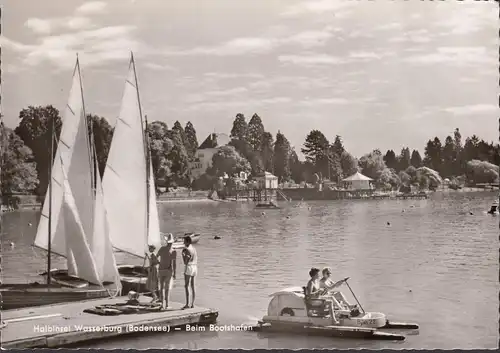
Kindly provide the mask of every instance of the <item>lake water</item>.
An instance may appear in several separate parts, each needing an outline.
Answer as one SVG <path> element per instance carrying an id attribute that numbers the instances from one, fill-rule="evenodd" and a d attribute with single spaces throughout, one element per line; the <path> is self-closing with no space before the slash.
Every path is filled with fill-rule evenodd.
<path id="1" fill-rule="evenodd" d="M 266 313 L 270 293 L 284 287 L 306 285 L 310 267 L 332 266 L 334 279 L 351 276 L 350 284 L 365 310 L 383 312 L 395 321 L 417 322 L 421 326 L 418 333 L 409 334 L 404 342 L 365 341 L 243 332 L 180 332 L 172 334 L 157 334 L 89 344 L 83 347 L 120 348 L 174 348 L 178 349 L 257 348 L 428 348 L 498 348 L 499 274 L 499 217 L 484 214 L 498 193 L 470 193 L 434 194 L 429 200 L 365 200 L 295 203 L 280 203 L 285 208 L 278 210 L 266 210 L 264 216 L 249 203 L 168 203 L 159 205 L 162 231 L 176 233 L 195 231 L 203 235 L 197 247 L 199 258 L 199 274 L 197 278 L 197 305 L 219 309 L 219 324 L 254 323 Z M 46 268 L 44 254 L 30 247 L 36 230 L 38 213 L 28 211 L 4 215 L 3 254 L 3 283 L 40 280 L 38 273 Z M 174 286 L 173 301 L 184 302 L 183 283 L 179 279 Z M 54 266 L 64 266 L 64 260 L 54 257 Z M 124 259 L 122 253 L 118 261 L 142 263 L 136 259 Z M 4 245 L 11 241 L 17 243 L 13 249 Z M 222 236 L 222 240 L 213 240 L 214 235 Z"/>

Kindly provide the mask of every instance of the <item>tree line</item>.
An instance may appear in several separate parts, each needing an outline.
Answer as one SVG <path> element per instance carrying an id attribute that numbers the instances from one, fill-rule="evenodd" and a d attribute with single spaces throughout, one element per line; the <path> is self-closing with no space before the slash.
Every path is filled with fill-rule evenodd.
<path id="1" fill-rule="evenodd" d="M 227 146 L 218 146 L 216 140 L 213 147 L 219 148 L 212 158 L 212 166 L 196 181 L 191 172 L 191 164 L 197 161 L 196 152 L 199 146 L 196 131 L 192 123 L 188 121 L 184 127 L 177 120 L 170 129 L 165 122 L 155 121 L 148 123 L 146 130 L 149 141 L 154 174 L 157 185 L 166 187 L 178 185 L 202 189 L 210 188 L 219 177 L 226 174 L 231 176 L 243 171 L 255 176 L 265 171 L 269 171 L 278 177 L 280 182 L 316 183 L 328 180 L 339 183 L 344 178 L 358 171 L 374 180 L 377 186 L 386 189 L 415 185 L 422 188 L 434 187 L 441 182 L 441 178 L 449 178 L 452 184 L 481 183 L 498 183 L 500 148 L 498 144 L 488 143 L 475 135 L 466 138 L 464 144 L 458 128 L 442 142 L 437 136 L 427 141 L 423 158 L 419 151 L 403 147 L 399 154 L 390 149 L 384 154 L 377 148 L 357 159 L 345 149 L 341 136 L 335 135 L 332 143 L 324 133 L 316 129 L 309 132 L 301 149 L 306 160 L 300 160 L 295 149 L 281 130 L 274 136 L 265 129 L 262 118 L 255 113 L 248 122 L 243 113 L 235 116 L 230 133 L 231 140 Z M 13 130 L 2 126 L 1 152 L 2 164 L 1 174 L 2 180 L 1 190 L 3 195 L 17 193 L 35 193 L 42 196 L 46 192 L 50 166 L 51 124 L 54 120 L 56 141 L 60 133 L 62 123 L 59 111 L 53 105 L 35 107 L 30 106 L 19 113 L 19 125 Z M 97 158 L 101 175 L 104 171 L 113 133 L 113 129 L 104 117 L 88 114 L 88 130 L 94 137 Z"/>

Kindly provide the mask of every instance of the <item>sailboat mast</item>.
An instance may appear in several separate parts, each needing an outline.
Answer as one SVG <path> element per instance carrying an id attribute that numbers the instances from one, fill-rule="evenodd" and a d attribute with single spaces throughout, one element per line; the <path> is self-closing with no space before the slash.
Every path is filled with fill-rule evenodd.
<path id="1" fill-rule="evenodd" d="M 93 123 L 92 119 L 88 119 L 85 108 L 82 79 L 79 62 L 78 53 L 77 55 L 77 61 L 76 66 L 78 71 L 80 91 L 82 102 L 82 109 L 84 117 L 83 117 L 85 124 L 85 128 L 91 130 L 87 135 L 87 146 L 89 150 L 89 163 L 92 176 L 91 175 L 92 185 L 91 185 L 94 197 L 95 197 L 96 181 L 96 175 L 94 159 L 96 154 L 95 153 L 94 134 L 93 127 Z"/>
<path id="2" fill-rule="evenodd" d="M 49 169 L 48 178 L 48 185 L 49 191 L 48 195 L 49 199 L 49 204 L 48 227 L 48 232 L 47 255 L 47 284 L 50 285 L 51 283 L 51 246 L 52 224 L 52 172 L 54 145 L 54 117 L 51 117 L 50 138 L 51 143 L 50 150 L 50 157 L 49 159 L 51 167 Z"/>
<path id="3" fill-rule="evenodd" d="M 145 244 L 148 245 L 149 226 L 150 208 L 150 197 L 149 193 L 150 189 L 149 176 L 149 160 L 148 156 L 149 146 L 146 142 L 146 129 L 145 129 L 139 92 L 139 88 L 136 69 L 133 53 L 131 51 L 131 62 L 133 66 L 135 85 L 137 96 L 138 105 L 143 137 L 143 141 L 145 150 L 146 172 L 146 223 Z"/>

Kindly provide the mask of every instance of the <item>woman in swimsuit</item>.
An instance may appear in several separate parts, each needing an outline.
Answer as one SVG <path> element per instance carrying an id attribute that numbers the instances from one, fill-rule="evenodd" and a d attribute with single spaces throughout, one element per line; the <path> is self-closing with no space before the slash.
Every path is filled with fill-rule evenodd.
<path id="1" fill-rule="evenodd" d="M 318 298 L 319 296 L 323 294 L 323 290 L 320 290 L 319 276 L 320 270 L 317 268 L 310 268 L 312 269 L 308 272 L 311 278 L 308 282 L 306 288 L 306 296 L 310 299 Z"/>

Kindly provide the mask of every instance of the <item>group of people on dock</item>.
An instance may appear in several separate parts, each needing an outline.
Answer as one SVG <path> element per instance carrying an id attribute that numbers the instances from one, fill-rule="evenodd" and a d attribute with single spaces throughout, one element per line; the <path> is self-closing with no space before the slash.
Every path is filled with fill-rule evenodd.
<path id="1" fill-rule="evenodd" d="M 165 244 L 155 253 L 156 248 L 152 245 L 149 246 L 149 254 L 145 254 L 149 260 L 148 275 L 146 286 L 153 296 L 153 302 L 160 301 L 162 309 L 169 309 L 170 296 L 177 271 L 177 251 L 172 247 L 175 241 L 173 235 L 170 233 L 164 236 Z M 197 274 L 197 252 L 192 243 L 190 235 L 183 238 L 184 243 L 184 247 L 181 254 L 184 265 L 184 275 L 186 303 L 182 309 L 193 308 L 195 299 L 195 278 Z M 189 288 L 191 288 L 191 305 L 189 299 Z"/>

